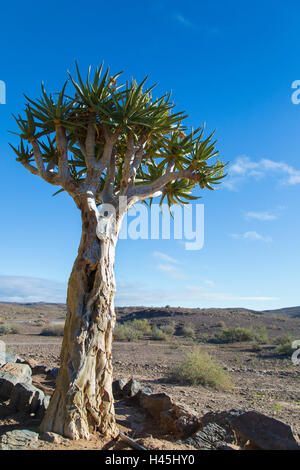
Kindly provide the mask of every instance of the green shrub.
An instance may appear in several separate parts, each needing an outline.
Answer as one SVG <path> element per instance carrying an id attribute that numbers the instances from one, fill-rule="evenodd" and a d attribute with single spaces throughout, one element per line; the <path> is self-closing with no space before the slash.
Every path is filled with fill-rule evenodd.
<path id="1" fill-rule="evenodd" d="M 278 337 L 274 340 L 275 344 L 282 345 L 288 343 L 292 343 L 294 339 L 290 333 L 283 335 Z"/>
<path id="2" fill-rule="evenodd" d="M 267 331 L 265 327 L 261 327 L 255 330 L 253 328 L 235 327 L 230 327 L 232 328 L 224 329 L 217 337 L 218 339 L 224 342 L 232 343 L 235 342 L 256 341 L 260 343 L 264 343 L 268 341 L 268 336 Z"/>
<path id="3" fill-rule="evenodd" d="M 168 339 L 168 335 L 161 330 L 161 329 L 156 326 L 153 326 L 151 335 L 152 339 L 156 340 L 165 341 Z"/>
<path id="4" fill-rule="evenodd" d="M 285 342 L 287 343 L 282 343 L 278 345 L 275 349 L 275 352 L 280 355 L 285 356 L 291 356 L 295 350 L 292 347 L 292 342 Z"/>
<path id="5" fill-rule="evenodd" d="M 142 332 L 145 334 L 150 334 L 151 332 L 151 327 L 149 323 L 148 319 L 136 319 L 130 322 L 127 322 L 125 323 L 134 329 L 138 329 L 137 330 Z"/>
<path id="6" fill-rule="evenodd" d="M 52 324 L 54 325 L 50 325 L 43 328 L 40 334 L 40 335 L 45 336 L 63 336 L 64 332 L 64 325 L 62 324 Z"/>
<path id="7" fill-rule="evenodd" d="M 0 327 L 0 335 L 17 334 L 21 331 L 20 330 L 18 326 L 10 324 L 1 324 Z"/>
<path id="8" fill-rule="evenodd" d="M 193 327 L 186 325 L 182 327 L 182 333 L 185 337 L 194 339 L 195 337 L 195 331 Z"/>
<path id="9" fill-rule="evenodd" d="M 226 390 L 231 388 L 231 382 L 228 374 L 224 371 L 220 365 L 216 363 L 208 353 L 203 352 L 198 348 L 194 348 L 193 350 L 185 354 L 183 360 L 171 368 L 170 373 L 170 379 L 178 383 L 184 384 L 209 386 Z"/>
<path id="10" fill-rule="evenodd" d="M 160 330 L 161 329 L 166 335 L 170 336 L 173 336 L 175 332 L 176 327 L 174 322 L 169 322 L 171 323 L 161 326 Z"/>
<path id="11" fill-rule="evenodd" d="M 134 341 L 139 339 L 143 334 L 141 331 L 133 328 L 129 324 L 123 323 L 125 324 L 117 324 L 115 328 L 113 333 L 114 339 L 122 341 Z M 126 323 L 130 323 L 132 322 L 128 322 Z"/>

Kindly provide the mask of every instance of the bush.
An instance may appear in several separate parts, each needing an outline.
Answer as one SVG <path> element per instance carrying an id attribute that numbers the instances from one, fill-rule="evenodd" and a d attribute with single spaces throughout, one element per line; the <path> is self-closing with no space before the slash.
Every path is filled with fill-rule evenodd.
<path id="1" fill-rule="evenodd" d="M 122 341 L 122 340 L 127 341 L 134 341 L 139 339 L 143 334 L 141 331 L 133 328 L 128 324 L 125 324 L 127 323 L 119 325 L 117 324 L 115 328 L 113 333 L 114 339 Z M 132 322 L 127 322 L 130 323 Z"/>
<path id="2" fill-rule="evenodd" d="M 42 329 L 40 335 L 45 336 L 63 336 L 64 332 L 64 325 L 62 324 L 52 324 L 54 325 L 50 325 Z"/>
<path id="3" fill-rule="evenodd" d="M 292 343 L 294 339 L 291 334 L 286 334 L 281 336 L 280 336 L 275 339 L 275 344 L 282 345 L 288 343 Z"/>
<path id="4" fill-rule="evenodd" d="M 170 371 L 170 379 L 180 384 L 199 385 L 209 386 L 226 390 L 232 387 L 228 374 L 223 370 L 221 366 L 216 363 L 208 353 L 204 353 L 198 348 L 194 348 L 193 350 L 185 354 L 183 360 L 174 366 Z"/>
<path id="5" fill-rule="evenodd" d="M 167 335 L 170 336 L 174 335 L 175 331 L 175 323 L 173 322 L 169 322 L 171 323 L 161 326 L 161 331 Z"/>
<path id="6" fill-rule="evenodd" d="M 130 322 L 126 322 L 127 324 L 128 325 L 134 329 L 135 329 L 144 333 L 145 334 L 150 334 L 151 332 L 151 327 L 149 323 L 148 319 L 136 319 Z"/>
<path id="7" fill-rule="evenodd" d="M 156 326 L 153 326 L 152 329 L 152 335 L 151 333 L 152 339 L 156 340 L 165 341 L 168 339 L 168 335 L 161 330 L 161 329 Z"/>
<path id="8" fill-rule="evenodd" d="M 17 334 L 21 331 L 20 330 L 18 326 L 10 324 L 1 324 L 0 327 L 0 335 Z"/>
<path id="9" fill-rule="evenodd" d="M 226 328 L 226 325 L 224 321 L 219 321 L 216 325 L 216 327 L 220 327 L 224 329 Z"/>
<path id="10" fill-rule="evenodd" d="M 291 356 L 295 350 L 292 347 L 292 342 L 285 342 L 287 343 L 282 343 L 278 345 L 275 349 L 275 352 L 280 355 L 287 356 Z"/>
<path id="11" fill-rule="evenodd" d="M 252 328 L 247 329 L 243 327 L 232 327 L 224 330 L 217 336 L 218 339 L 224 342 L 232 343 L 235 342 L 256 341 L 260 343 L 264 343 L 268 341 L 268 335 L 265 327 L 261 327 L 256 330 Z"/>
<path id="12" fill-rule="evenodd" d="M 183 326 L 182 330 L 182 334 L 186 337 L 195 339 L 193 338 L 195 338 L 195 331 L 193 327 L 189 326 L 185 325 L 187 326 Z"/>

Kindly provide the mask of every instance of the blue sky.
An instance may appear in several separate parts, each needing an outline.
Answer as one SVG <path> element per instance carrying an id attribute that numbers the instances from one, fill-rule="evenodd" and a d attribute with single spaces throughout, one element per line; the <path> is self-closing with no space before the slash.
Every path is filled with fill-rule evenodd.
<path id="1" fill-rule="evenodd" d="M 159 82 L 157 93 L 171 90 L 179 111 L 185 109 L 189 115 L 188 122 L 196 127 L 205 121 L 208 131 L 215 129 L 221 157 L 230 162 L 229 175 L 221 188 L 214 192 L 203 191 L 201 202 L 205 207 L 205 244 L 200 251 L 186 251 L 183 243 L 176 240 L 120 240 L 117 249 L 116 273 L 118 290 L 116 305 L 164 305 L 206 307 L 229 307 L 240 306 L 258 309 L 280 308 L 299 304 L 299 256 L 300 124 L 300 107 L 291 102 L 292 82 L 300 78 L 300 35 L 299 24 L 300 6 L 298 1 L 215 1 L 115 2 L 80 2 L 75 0 L 48 4 L 35 1 L 8 3 L 1 6 L 1 43 L 0 78 L 7 86 L 7 103 L 0 106 L 0 154 L 2 163 L 0 253 L 0 300 L 29 301 L 64 301 L 67 281 L 77 250 L 80 234 L 80 216 L 72 200 L 63 194 L 52 199 L 53 187 L 27 172 L 15 159 L 7 141 L 15 142 L 15 137 L 7 133 L 16 128 L 10 113 L 21 112 L 24 102 L 23 92 L 32 97 L 39 97 L 41 80 L 45 81 L 46 89 L 56 91 L 65 80 L 67 69 L 74 70 L 74 59 L 78 60 L 82 70 L 103 60 L 116 72 L 124 70 L 125 76 L 140 79 L 149 74 L 151 83 Z"/>

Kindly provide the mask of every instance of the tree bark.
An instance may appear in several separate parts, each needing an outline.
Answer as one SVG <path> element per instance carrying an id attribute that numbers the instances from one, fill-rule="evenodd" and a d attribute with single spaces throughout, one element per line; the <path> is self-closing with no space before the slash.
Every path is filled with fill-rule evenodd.
<path id="1" fill-rule="evenodd" d="M 56 389 L 52 397 L 44 418 L 41 424 L 41 430 L 55 432 L 72 439 L 88 439 L 94 430 L 98 430 L 105 436 L 116 436 L 117 432 L 112 391 L 112 335 L 115 322 L 114 299 L 115 288 L 114 265 L 116 238 L 104 236 L 99 238 L 99 214 L 93 198 L 87 195 L 77 196 L 76 203 L 81 212 L 82 220 L 82 235 L 77 257 L 75 261 L 69 281 L 67 299 L 67 313 L 61 355 L 61 365 L 56 384 Z"/>

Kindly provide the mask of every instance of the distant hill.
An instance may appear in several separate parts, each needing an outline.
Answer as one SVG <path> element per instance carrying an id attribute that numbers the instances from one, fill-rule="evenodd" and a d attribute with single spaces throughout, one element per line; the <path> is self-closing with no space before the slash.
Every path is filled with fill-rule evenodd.
<path id="1" fill-rule="evenodd" d="M 300 318 L 300 306 L 296 306 L 298 307 L 288 307 L 279 309 L 271 310 L 265 310 L 260 313 L 275 315 L 278 315 L 282 317 L 287 316 L 293 318 Z"/>

